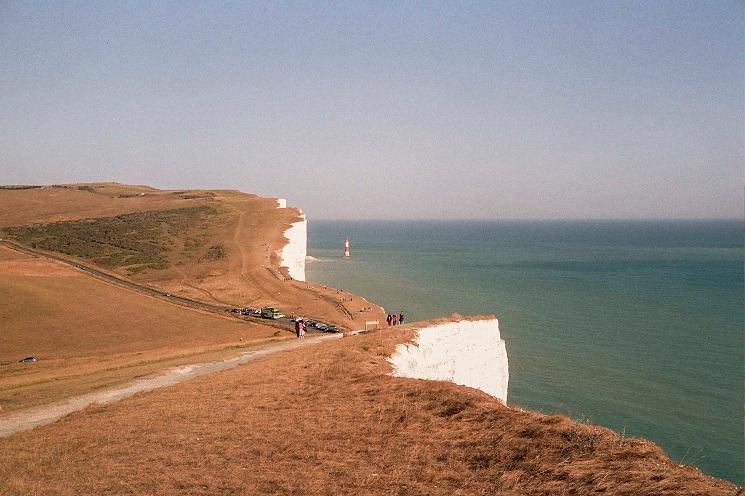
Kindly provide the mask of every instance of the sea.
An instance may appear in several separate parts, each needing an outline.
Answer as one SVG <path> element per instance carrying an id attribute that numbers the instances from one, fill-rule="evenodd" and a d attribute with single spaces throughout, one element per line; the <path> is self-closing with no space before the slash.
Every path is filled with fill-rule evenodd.
<path id="1" fill-rule="evenodd" d="M 740 484 L 744 483 L 743 352 L 743 221 L 317 221 L 309 220 L 307 279 L 360 294 L 391 312 L 404 312 L 408 323 L 456 313 L 463 315 L 496 314 L 508 351 L 510 374 L 508 403 L 540 412 L 566 414 L 577 420 L 606 426 L 625 436 L 646 438 L 661 446 L 671 458 L 700 468 L 705 473 Z M 349 237 L 351 249 L 349 260 L 342 257 L 344 240 Z"/>

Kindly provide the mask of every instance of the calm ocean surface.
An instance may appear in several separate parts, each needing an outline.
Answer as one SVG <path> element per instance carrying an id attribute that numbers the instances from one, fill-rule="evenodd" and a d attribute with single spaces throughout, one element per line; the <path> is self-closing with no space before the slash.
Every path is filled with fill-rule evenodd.
<path id="1" fill-rule="evenodd" d="M 546 413 L 557 412 L 655 441 L 673 458 L 699 467 L 707 473 L 743 484 L 743 223 L 734 221 L 492 222 L 444 222 L 310 221 L 308 254 L 321 260 L 307 264 L 307 279 L 362 294 L 391 312 L 404 310 L 408 321 L 427 319 L 457 312 L 463 314 L 497 314 L 510 361 L 509 402 Z M 344 237 L 350 236 L 352 259 L 340 259 Z"/>

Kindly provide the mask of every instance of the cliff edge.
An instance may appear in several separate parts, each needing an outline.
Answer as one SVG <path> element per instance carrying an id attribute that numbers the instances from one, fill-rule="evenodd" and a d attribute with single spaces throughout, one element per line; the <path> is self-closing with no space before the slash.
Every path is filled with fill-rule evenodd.
<path id="1" fill-rule="evenodd" d="M 297 281 L 305 281 L 305 267 L 307 252 L 307 220 L 301 209 L 292 209 L 297 211 L 300 220 L 292 223 L 289 228 L 284 231 L 284 235 L 287 240 L 287 244 L 282 249 L 280 253 L 280 267 L 286 268 L 290 277 Z M 278 208 L 286 208 L 286 200 L 281 199 L 277 200 Z"/>
<path id="2" fill-rule="evenodd" d="M 389 359 L 393 369 L 392 376 L 447 381 L 481 390 L 497 398 L 506 404 L 509 377 L 508 362 L 505 342 L 501 337 L 497 318 L 462 319 L 451 322 L 444 322 L 417 329 L 412 342 L 399 344 Z"/>

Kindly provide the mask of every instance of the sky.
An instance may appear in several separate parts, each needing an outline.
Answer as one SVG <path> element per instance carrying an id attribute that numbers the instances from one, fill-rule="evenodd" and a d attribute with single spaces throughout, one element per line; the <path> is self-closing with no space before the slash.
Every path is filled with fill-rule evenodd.
<path id="1" fill-rule="evenodd" d="M 223 188 L 285 198 L 313 219 L 743 218 L 745 146 L 745 4 L 740 1 L 685 1 L 345 2 L 19 2 L 0 0 L 0 184 L 114 181 L 168 188 Z"/>

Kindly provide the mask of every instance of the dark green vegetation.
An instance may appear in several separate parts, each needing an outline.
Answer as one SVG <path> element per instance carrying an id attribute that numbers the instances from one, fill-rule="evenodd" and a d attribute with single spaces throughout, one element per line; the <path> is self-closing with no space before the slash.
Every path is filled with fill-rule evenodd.
<path id="1" fill-rule="evenodd" d="M 36 189 L 41 188 L 41 186 L 31 185 L 0 185 L 0 190 L 17 190 Z"/>
<path id="2" fill-rule="evenodd" d="M 199 262 L 218 260 L 222 259 L 226 257 L 226 249 L 224 243 L 218 243 L 209 247 L 205 255 L 200 258 Z"/>
<path id="3" fill-rule="evenodd" d="M 209 235 L 208 220 L 219 212 L 214 208 L 203 205 L 176 209 L 140 212 L 105 218 L 88 219 L 6 228 L 2 230 L 4 235 L 28 246 L 62 253 L 91 260 L 103 266 L 113 268 L 125 268 L 130 274 L 147 269 L 164 269 L 169 267 L 177 256 L 191 258 L 200 255 Z M 212 246 L 207 251 L 206 257 L 210 259 L 220 258 L 223 247 Z"/>

